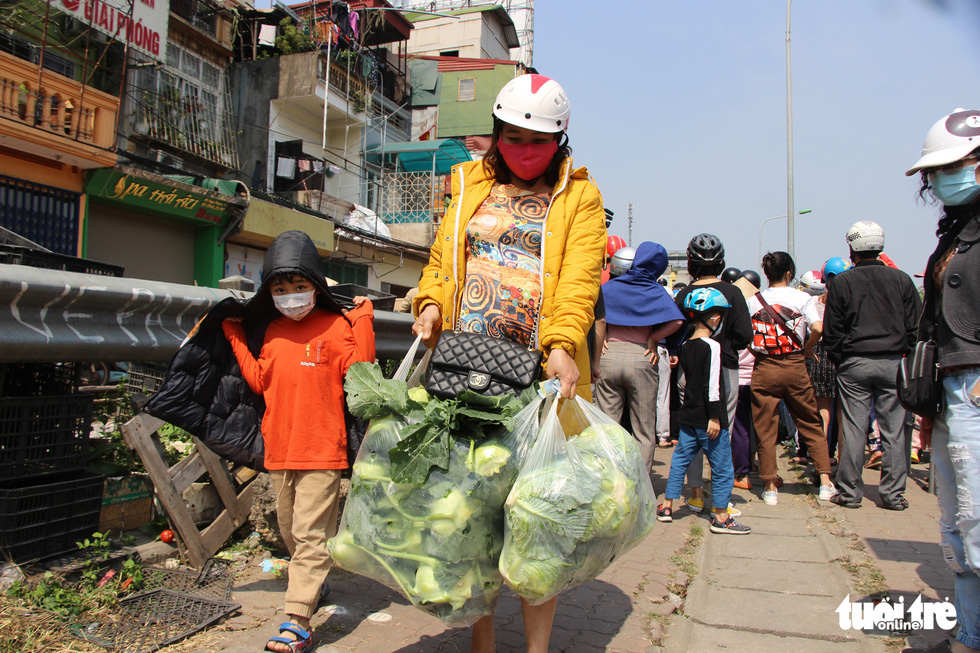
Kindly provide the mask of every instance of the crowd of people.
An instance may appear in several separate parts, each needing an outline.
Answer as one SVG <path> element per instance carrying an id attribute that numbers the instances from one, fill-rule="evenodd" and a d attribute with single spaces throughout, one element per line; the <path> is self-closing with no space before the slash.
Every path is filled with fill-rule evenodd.
<path id="1" fill-rule="evenodd" d="M 907 174 L 922 173 L 922 196 L 942 203 L 938 245 L 924 272 L 924 308 L 911 278 L 884 256 L 885 232 L 876 222 L 859 221 L 845 234 L 849 260 L 830 258 L 821 270 L 799 273 L 788 252 L 770 252 L 760 262 L 767 286 L 756 271 L 726 268 L 725 248 L 717 237 L 703 232 L 690 240 L 687 252 L 691 284 L 666 287 L 667 250 L 655 242 L 609 252 L 602 198 L 586 169 L 573 166 L 567 133 L 571 105 L 560 84 L 547 77 L 528 73 L 506 83 L 493 104 L 493 133 L 484 160 L 459 164 L 452 172 L 452 197 L 412 303 L 414 330 L 430 348 L 446 330 L 478 333 L 518 343 L 544 355 L 543 377 L 559 381 L 561 396 L 593 399 L 601 410 L 629 425 L 650 473 L 657 452 L 674 446 L 665 494 L 656 519 L 670 523 L 687 481 L 687 510 L 704 510 L 703 458 L 711 464 L 711 532 L 722 534 L 750 534 L 731 498 L 733 488 L 752 489 L 755 469 L 764 505 L 778 504 L 777 442 L 780 423 L 798 438 L 797 461 L 813 466 L 817 498 L 851 510 L 866 506 L 862 476 L 871 434 L 880 433 L 880 508 L 899 511 L 908 508 L 904 493 L 912 450 L 898 386 L 902 359 L 921 340 L 935 343 L 942 383 L 942 407 L 921 414 L 918 450 L 934 450 L 944 549 L 956 576 L 956 605 L 960 628 L 953 650 L 980 650 L 980 467 L 976 464 L 980 441 L 980 253 L 980 111 L 958 110 L 940 120 L 928 133 L 922 156 Z M 279 524 L 291 556 L 284 622 L 265 648 L 282 653 L 300 653 L 314 646 L 309 621 L 329 587 L 327 541 L 336 531 L 340 471 L 348 466 L 341 383 L 353 362 L 374 360 L 371 302 L 359 297 L 352 309 L 336 304 L 322 280 L 315 247 L 306 234 L 288 231 L 274 241 L 266 257 L 262 286 L 242 314 L 205 321 L 190 343 L 210 342 L 204 355 L 191 345 L 178 355 L 197 374 L 223 377 L 216 397 L 203 398 L 191 371 L 160 392 L 173 407 L 207 413 L 232 443 L 257 436 L 264 444 L 265 465 L 275 480 Z M 521 599 L 528 653 L 547 653 L 558 597 L 536 606 Z M 472 651 L 482 653 L 496 650 L 492 613 L 472 626 Z"/>
<path id="2" fill-rule="evenodd" d="M 798 437 L 797 462 L 814 465 L 818 499 L 857 508 L 861 498 L 840 493 L 831 479 L 838 456 L 832 412 L 837 377 L 848 379 L 855 363 L 881 368 L 873 379 L 863 382 L 863 393 L 848 387 L 840 403 L 847 427 L 846 472 L 837 476 L 848 492 L 860 488 L 860 473 L 872 429 L 871 407 L 877 407 L 876 421 L 884 426 L 887 457 L 882 464 L 882 508 L 904 510 L 905 465 L 898 452 L 905 434 L 905 411 L 897 402 L 896 377 L 898 360 L 913 346 L 920 305 L 910 277 L 878 260 L 884 246 L 884 230 L 874 222 L 859 222 L 846 235 L 856 270 L 832 292 L 820 271 L 808 271 L 799 282 L 794 260 L 785 252 L 769 252 L 760 263 L 768 283 L 764 290 L 757 272 L 726 267 L 724 246 L 716 236 L 702 232 L 691 239 L 687 251 L 691 284 L 674 289 L 675 303 L 688 322 L 681 330 L 666 312 L 644 314 L 643 338 L 669 334 L 658 344 L 633 336 L 636 352 L 629 377 L 603 378 L 615 368 L 605 363 L 634 335 L 612 327 L 607 313 L 596 388 L 598 406 L 617 420 L 622 417 L 622 405 L 645 406 L 631 411 L 628 422 L 644 450 L 653 452 L 649 435 L 672 417 L 651 400 L 651 389 L 668 384 L 676 394 L 677 448 L 672 457 L 665 498 L 658 511 L 660 521 L 672 521 L 675 501 L 680 499 L 684 475 L 691 490 L 685 506 L 695 513 L 704 507 L 702 460 L 708 454 L 712 481 L 712 532 L 746 534 L 751 530 L 734 520 L 741 512 L 729 502 L 732 488 L 751 489 L 750 473 L 758 470 L 764 504 L 778 504 L 777 443 L 780 421 Z M 647 306 L 643 292 L 659 301 L 660 294 L 633 284 L 634 266 L 602 286 L 602 294 L 631 287 L 630 306 Z M 672 378 L 659 374 L 658 346 L 666 350 L 677 372 Z M 642 243 L 636 253 L 663 250 L 658 243 Z M 824 329 L 827 303 L 831 306 L 831 332 Z M 841 273 L 828 261 L 829 278 Z M 849 353 L 840 373 L 841 351 Z M 862 278 L 865 267 L 874 273 Z"/>

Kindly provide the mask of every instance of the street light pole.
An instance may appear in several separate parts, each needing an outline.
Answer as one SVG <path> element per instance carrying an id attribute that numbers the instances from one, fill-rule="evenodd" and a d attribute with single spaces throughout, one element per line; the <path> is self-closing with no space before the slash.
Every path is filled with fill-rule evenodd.
<path id="1" fill-rule="evenodd" d="M 794 188 L 793 165 L 793 134 L 792 101 L 791 56 L 791 8 L 792 0 L 788 0 L 787 5 L 786 28 L 786 69 L 787 107 L 787 234 L 787 251 L 795 260 Z"/>
<path id="2" fill-rule="evenodd" d="M 784 218 L 787 218 L 787 215 L 779 215 L 766 219 L 761 223 L 759 233 L 759 251 L 758 260 L 761 264 L 763 244 L 763 228 L 765 224 L 771 221 Z M 796 213 L 796 215 L 801 215 L 810 213 L 812 210 L 806 209 L 808 210 L 802 210 Z M 791 254 L 795 261 L 795 255 Z"/>

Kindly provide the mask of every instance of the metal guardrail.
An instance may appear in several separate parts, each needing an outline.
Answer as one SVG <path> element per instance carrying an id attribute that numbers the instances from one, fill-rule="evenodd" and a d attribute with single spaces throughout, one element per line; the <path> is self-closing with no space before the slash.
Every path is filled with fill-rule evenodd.
<path id="1" fill-rule="evenodd" d="M 227 297 L 248 298 L 252 293 L 127 278 L 119 278 L 0 264 L 0 362 L 149 361 L 167 361 L 179 347 L 190 330 L 214 305 Z M 378 311 L 375 317 L 376 346 L 378 358 L 401 358 L 412 343 L 411 328 L 413 318 L 406 314 Z"/>

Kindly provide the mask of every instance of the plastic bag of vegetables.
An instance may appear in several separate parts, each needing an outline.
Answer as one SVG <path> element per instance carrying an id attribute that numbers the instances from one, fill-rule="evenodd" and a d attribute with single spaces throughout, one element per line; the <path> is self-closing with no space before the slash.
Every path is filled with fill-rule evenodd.
<path id="1" fill-rule="evenodd" d="M 506 532 L 499 568 L 506 582 L 516 593 L 535 605 L 545 602 L 563 590 L 582 584 L 598 576 L 618 557 L 629 550 L 650 532 L 656 520 L 656 496 L 636 443 L 630 434 L 590 403 L 577 397 L 563 402 L 559 412 L 557 401 L 549 405 L 537 440 L 530 450 L 505 504 Z"/>
<path id="2" fill-rule="evenodd" d="M 497 565 L 503 542 L 503 503 L 516 477 L 519 460 L 538 429 L 539 398 L 529 402 L 532 396 L 495 398 L 468 397 L 469 402 L 432 398 L 421 388 L 409 388 L 404 380 L 385 380 L 378 366 L 358 363 L 350 369 L 345 387 L 352 414 L 371 419 L 367 433 L 353 466 L 351 484 L 338 534 L 327 544 L 332 557 L 342 568 L 372 578 L 401 593 L 416 606 L 451 626 L 467 626 L 492 613 L 503 583 Z"/>

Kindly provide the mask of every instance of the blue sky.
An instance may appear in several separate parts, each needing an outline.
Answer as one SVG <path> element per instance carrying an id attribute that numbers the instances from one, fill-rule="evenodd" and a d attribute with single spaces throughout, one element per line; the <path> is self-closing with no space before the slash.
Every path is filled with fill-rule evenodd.
<path id="1" fill-rule="evenodd" d="M 774 0 L 630 0 L 610 4 L 577 0 L 537 0 L 534 18 L 534 65 L 563 84 L 573 105 L 569 133 L 576 163 L 588 166 L 616 217 L 610 232 L 627 237 L 627 202 L 634 205 L 633 243 L 656 240 L 671 250 L 684 248 L 692 235 L 705 230 L 719 236 L 726 245 L 729 265 L 758 269 L 759 228 L 764 219 L 786 214 L 786 3 Z M 903 175 L 919 156 L 925 133 L 934 122 L 957 107 L 980 108 L 980 3 L 975 0 L 794 0 L 792 7 L 792 49 L 795 209 L 813 212 L 795 218 L 798 272 L 820 267 L 830 256 L 847 256 L 844 234 L 856 220 L 876 220 L 886 229 L 886 252 L 909 274 L 921 270 L 935 243 L 936 207 L 917 202 L 918 178 Z M 775 220 L 764 227 L 763 249 L 786 249 L 786 220 Z"/>

